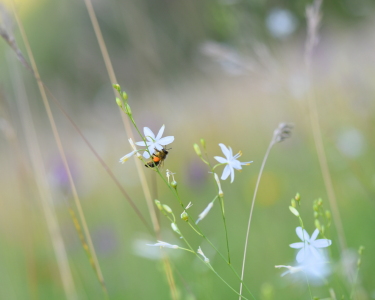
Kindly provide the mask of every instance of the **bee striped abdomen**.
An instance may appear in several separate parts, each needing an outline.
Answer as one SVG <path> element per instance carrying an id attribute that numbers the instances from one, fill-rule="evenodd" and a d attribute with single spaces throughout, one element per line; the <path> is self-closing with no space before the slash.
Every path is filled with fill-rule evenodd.
<path id="1" fill-rule="evenodd" d="M 156 166 L 162 166 L 164 160 L 166 159 L 168 152 L 164 147 L 162 150 L 158 151 L 155 152 L 152 157 L 152 160 L 151 160 L 144 165 L 147 167 L 148 167 L 152 168 Z"/>

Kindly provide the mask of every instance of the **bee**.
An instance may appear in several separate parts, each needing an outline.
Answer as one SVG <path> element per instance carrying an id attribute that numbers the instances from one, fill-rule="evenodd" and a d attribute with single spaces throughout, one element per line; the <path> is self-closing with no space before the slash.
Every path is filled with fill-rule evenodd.
<path id="1" fill-rule="evenodd" d="M 160 151 L 156 149 L 152 156 L 152 160 L 151 160 L 144 165 L 149 168 L 153 168 L 156 166 L 157 166 L 161 167 L 163 164 L 169 152 L 166 150 L 171 150 L 169 149 L 162 148 Z"/>

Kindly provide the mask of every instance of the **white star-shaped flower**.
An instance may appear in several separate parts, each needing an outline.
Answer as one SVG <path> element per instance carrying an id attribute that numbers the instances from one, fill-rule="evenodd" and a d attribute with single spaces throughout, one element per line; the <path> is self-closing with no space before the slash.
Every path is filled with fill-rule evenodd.
<path id="1" fill-rule="evenodd" d="M 170 244 L 162 241 L 158 241 L 158 243 L 152 244 L 146 244 L 149 246 L 157 246 L 167 248 L 178 249 L 179 247 L 180 246 Z"/>
<path id="2" fill-rule="evenodd" d="M 159 131 L 156 137 L 155 136 L 151 129 L 147 127 L 144 127 L 144 135 L 147 141 L 146 142 L 147 147 L 149 152 L 152 154 L 155 152 L 155 149 L 159 150 L 159 151 L 163 149 L 163 146 L 165 146 L 173 142 L 174 140 L 174 136 L 169 136 L 162 138 L 163 133 L 165 128 L 164 124 Z M 143 155 L 146 159 L 151 158 L 149 154 L 146 150 L 143 154 Z M 139 141 L 141 142 L 136 142 L 136 145 L 141 146 L 145 146 L 145 142 L 143 141 Z"/>
<path id="3" fill-rule="evenodd" d="M 227 157 L 225 158 L 217 156 L 213 157 L 220 163 L 223 164 L 227 164 L 225 167 L 221 177 L 222 181 L 223 180 L 227 179 L 230 174 L 231 176 L 231 182 L 233 182 L 234 178 L 234 169 L 240 170 L 242 169 L 241 165 L 248 165 L 253 162 L 252 161 L 248 162 L 240 162 L 240 161 L 236 159 L 239 158 L 242 154 L 241 150 L 240 152 L 233 156 L 233 152 L 231 148 L 232 147 L 227 148 L 224 144 L 220 143 L 219 146 L 221 147 L 223 154 Z"/>
<path id="4" fill-rule="evenodd" d="M 321 254 L 317 248 L 324 248 L 329 246 L 333 243 L 328 239 L 320 239 L 316 240 L 319 233 L 319 229 L 315 229 L 310 239 L 309 234 L 301 227 L 297 227 L 296 232 L 297 236 L 303 241 L 296 243 L 290 244 L 290 247 L 296 249 L 301 249 L 297 254 L 296 259 L 298 263 L 300 263 L 308 259 L 312 256 L 317 259 L 321 259 Z"/>

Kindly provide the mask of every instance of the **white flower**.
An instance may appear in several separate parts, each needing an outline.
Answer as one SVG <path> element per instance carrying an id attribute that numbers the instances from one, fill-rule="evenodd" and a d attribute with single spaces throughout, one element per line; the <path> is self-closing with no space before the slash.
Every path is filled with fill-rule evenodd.
<path id="1" fill-rule="evenodd" d="M 324 284 L 326 278 L 331 272 L 331 266 L 328 260 L 325 252 L 322 252 L 319 257 L 311 256 L 307 257 L 304 261 L 296 266 L 287 266 L 283 265 L 275 266 L 277 268 L 287 268 L 288 270 L 282 273 L 281 276 L 288 274 L 292 275 L 291 279 L 296 280 L 300 280 L 304 281 L 306 276 L 308 277 L 310 284 L 316 285 L 320 285 Z M 303 274 L 295 274 L 301 272 L 302 270 Z"/>
<path id="2" fill-rule="evenodd" d="M 137 153 L 136 151 L 132 151 L 132 152 L 127 154 L 121 158 L 120 158 L 119 162 L 124 163 L 132 156 L 136 153 Z"/>
<path id="3" fill-rule="evenodd" d="M 300 266 L 294 267 L 292 266 L 278 265 L 274 267 L 277 268 L 287 268 L 288 270 L 282 273 L 281 276 L 284 276 L 289 273 L 291 274 L 296 273 L 302 271 L 302 267 Z"/>
<path id="4" fill-rule="evenodd" d="M 174 136 L 169 136 L 162 138 L 163 133 L 165 128 L 164 124 L 159 131 L 156 137 L 155 136 L 153 132 L 148 127 L 144 127 L 144 135 L 147 141 L 146 140 L 146 145 L 144 141 L 136 142 L 136 145 L 141 146 L 145 146 L 147 145 L 148 151 L 152 154 L 154 153 L 156 149 L 160 151 L 164 148 L 163 146 L 167 145 L 173 142 L 174 140 Z M 150 156 L 149 154 L 146 150 L 143 154 L 143 155 L 146 159 L 151 157 Z"/>
<path id="5" fill-rule="evenodd" d="M 174 177 L 175 176 L 173 175 L 177 173 L 173 173 L 171 171 L 167 169 L 166 171 L 166 175 L 168 180 L 168 184 L 170 181 L 170 176 L 171 176 L 173 181 L 175 181 Z"/>
<path id="6" fill-rule="evenodd" d="M 201 247 L 199 247 L 197 251 L 197 253 L 201 255 L 204 259 L 205 264 L 206 263 L 209 263 L 210 262 L 209 258 L 206 257 L 201 249 Z"/>
<path id="7" fill-rule="evenodd" d="M 316 240 L 316 239 L 320 231 L 316 228 L 310 239 L 309 234 L 301 227 L 296 227 L 296 233 L 302 241 L 297 243 L 290 244 L 290 247 L 296 249 L 300 249 L 296 257 L 297 262 L 300 263 L 308 259 L 312 256 L 315 258 L 320 260 L 322 256 L 317 248 L 324 248 L 329 246 L 332 244 L 331 240 L 326 239 L 322 239 Z"/>
<path id="8" fill-rule="evenodd" d="M 146 244 L 149 246 L 156 246 L 168 248 L 178 249 L 180 247 L 176 245 L 172 245 L 168 243 L 160 241 L 157 242 L 159 243 L 151 244 Z"/>
<path id="9" fill-rule="evenodd" d="M 139 159 L 141 156 L 138 152 L 136 147 L 132 139 L 130 137 L 128 140 L 131 146 L 134 151 L 137 151 L 136 154 Z"/>
<path id="10" fill-rule="evenodd" d="M 227 148 L 224 144 L 220 144 L 218 145 L 221 147 L 223 154 L 227 157 L 225 158 L 217 156 L 213 157 L 220 163 L 223 164 L 227 164 L 224 169 L 221 179 L 223 180 L 227 179 L 230 174 L 231 176 L 231 182 L 233 182 L 234 178 L 234 169 L 240 170 L 242 169 L 241 165 L 248 165 L 253 162 L 241 162 L 236 159 L 241 156 L 242 152 L 241 151 L 235 155 L 233 157 L 233 152 L 231 148 L 232 147 Z"/>
<path id="11" fill-rule="evenodd" d="M 213 206 L 213 202 L 210 202 L 208 205 L 198 217 L 198 220 L 197 218 L 196 224 L 198 224 L 198 222 L 199 222 L 206 216 Z"/>
<path id="12" fill-rule="evenodd" d="M 121 158 L 120 158 L 119 162 L 124 163 L 132 156 L 136 154 L 138 158 L 142 156 L 139 154 L 133 141 L 130 137 L 129 140 L 128 140 L 133 150 L 133 151 L 127 154 Z"/>

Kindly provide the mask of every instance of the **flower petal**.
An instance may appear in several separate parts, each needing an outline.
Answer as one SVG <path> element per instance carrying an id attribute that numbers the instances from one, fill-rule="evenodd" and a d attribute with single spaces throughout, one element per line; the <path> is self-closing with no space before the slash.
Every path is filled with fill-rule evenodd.
<path id="1" fill-rule="evenodd" d="M 313 258 L 313 259 L 317 259 L 318 261 L 323 259 L 322 255 L 319 252 L 315 247 L 311 246 L 308 247 L 310 248 L 308 248 Z"/>
<path id="2" fill-rule="evenodd" d="M 145 146 L 145 142 L 144 141 L 141 141 L 134 143 L 139 146 Z M 146 142 L 146 144 L 147 146 L 153 143 L 151 142 Z"/>
<path id="3" fill-rule="evenodd" d="M 154 144 L 156 149 L 160 151 L 163 149 L 163 146 L 159 145 L 161 144 L 156 143 Z"/>
<path id="4" fill-rule="evenodd" d="M 228 162 L 227 159 L 226 159 L 222 157 L 217 156 L 213 157 L 220 163 L 224 163 L 223 164 Z"/>
<path id="5" fill-rule="evenodd" d="M 305 248 L 302 248 L 297 254 L 296 259 L 298 263 L 299 263 L 303 262 L 306 256 L 305 253 Z"/>
<path id="6" fill-rule="evenodd" d="M 307 230 L 302 230 L 302 226 L 301 228 L 300 226 L 296 228 L 296 233 L 299 238 L 303 241 L 308 241 L 310 240 L 310 236 L 309 235 L 306 231 Z"/>
<path id="7" fill-rule="evenodd" d="M 233 157 L 233 152 L 231 147 L 229 147 L 230 156 Z"/>
<path id="8" fill-rule="evenodd" d="M 160 129 L 156 137 L 156 140 L 158 140 L 162 137 L 165 127 L 165 125 L 163 125 Z"/>
<path id="9" fill-rule="evenodd" d="M 254 162 L 252 161 L 248 161 L 250 162 L 240 162 L 241 165 L 249 165 Z"/>
<path id="10" fill-rule="evenodd" d="M 230 151 L 228 149 L 224 144 L 220 143 L 219 146 L 220 146 L 223 153 L 226 157 L 229 161 L 232 156 L 230 155 Z"/>
<path id="11" fill-rule="evenodd" d="M 230 165 L 234 168 L 238 170 L 241 170 L 242 169 L 241 164 L 238 160 L 234 160 L 232 161 L 231 161 Z"/>
<path id="12" fill-rule="evenodd" d="M 315 247 L 318 248 L 322 248 L 330 246 L 332 243 L 332 241 L 328 239 L 318 239 L 320 240 L 316 240 L 311 244 Z"/>
<path id="13" fill-rule="evenodd" d="M 296 242 L 298 243 L 293 243 L 289 245 L 290 247 L 295 249 L 299 249 L 304 247 L 305 243 L 301 242 Z"/>
<path id="14" fill-rule="evenodd" d="M 159 143 L 159 144 L 164 146 L 169 144 L 173 142 L 174 140 L 174 136 L 169 136 L 162 138 L 156 141 Z"/>
<path id="15" fill-rule="evenodd" d="M 222 180 L 226 180 L 231 172 L 231 169 L 229 165 L 228 165 L 224 168 L 221 178 Z"/>
<path id="16" fill-rule="evenodd" d="M 235 174 L 234 173 L 234 169 L 229 165 L 226 166 L 229 167 L 230 167 L 231 177 L 231 184 L 234 180 L 234 176 Z"/>
<path id="17" fill-rule="evenodd" d="M 150 158 L 150 156 L 148 152 L 146 150 L 143 154 L 143 155 L 146 159 Z"/>
<path id="18" fill-rule="evenodd" d="M 312 235 L 310 239 L 310 243 L 313 243 L 316 239 L 319 233 L 319 230 L 317 229 L 316 228 Z"/>
<path id="19" fill-rule="evenodd" d="M 152 132 L 150 128 L 146 127 L 144 127 L 144 135 L 147 139 L 147 137 L 151 137 L 153 141 L 154 139 L 155 141 L 155 136 L 153 132 Z"/>

